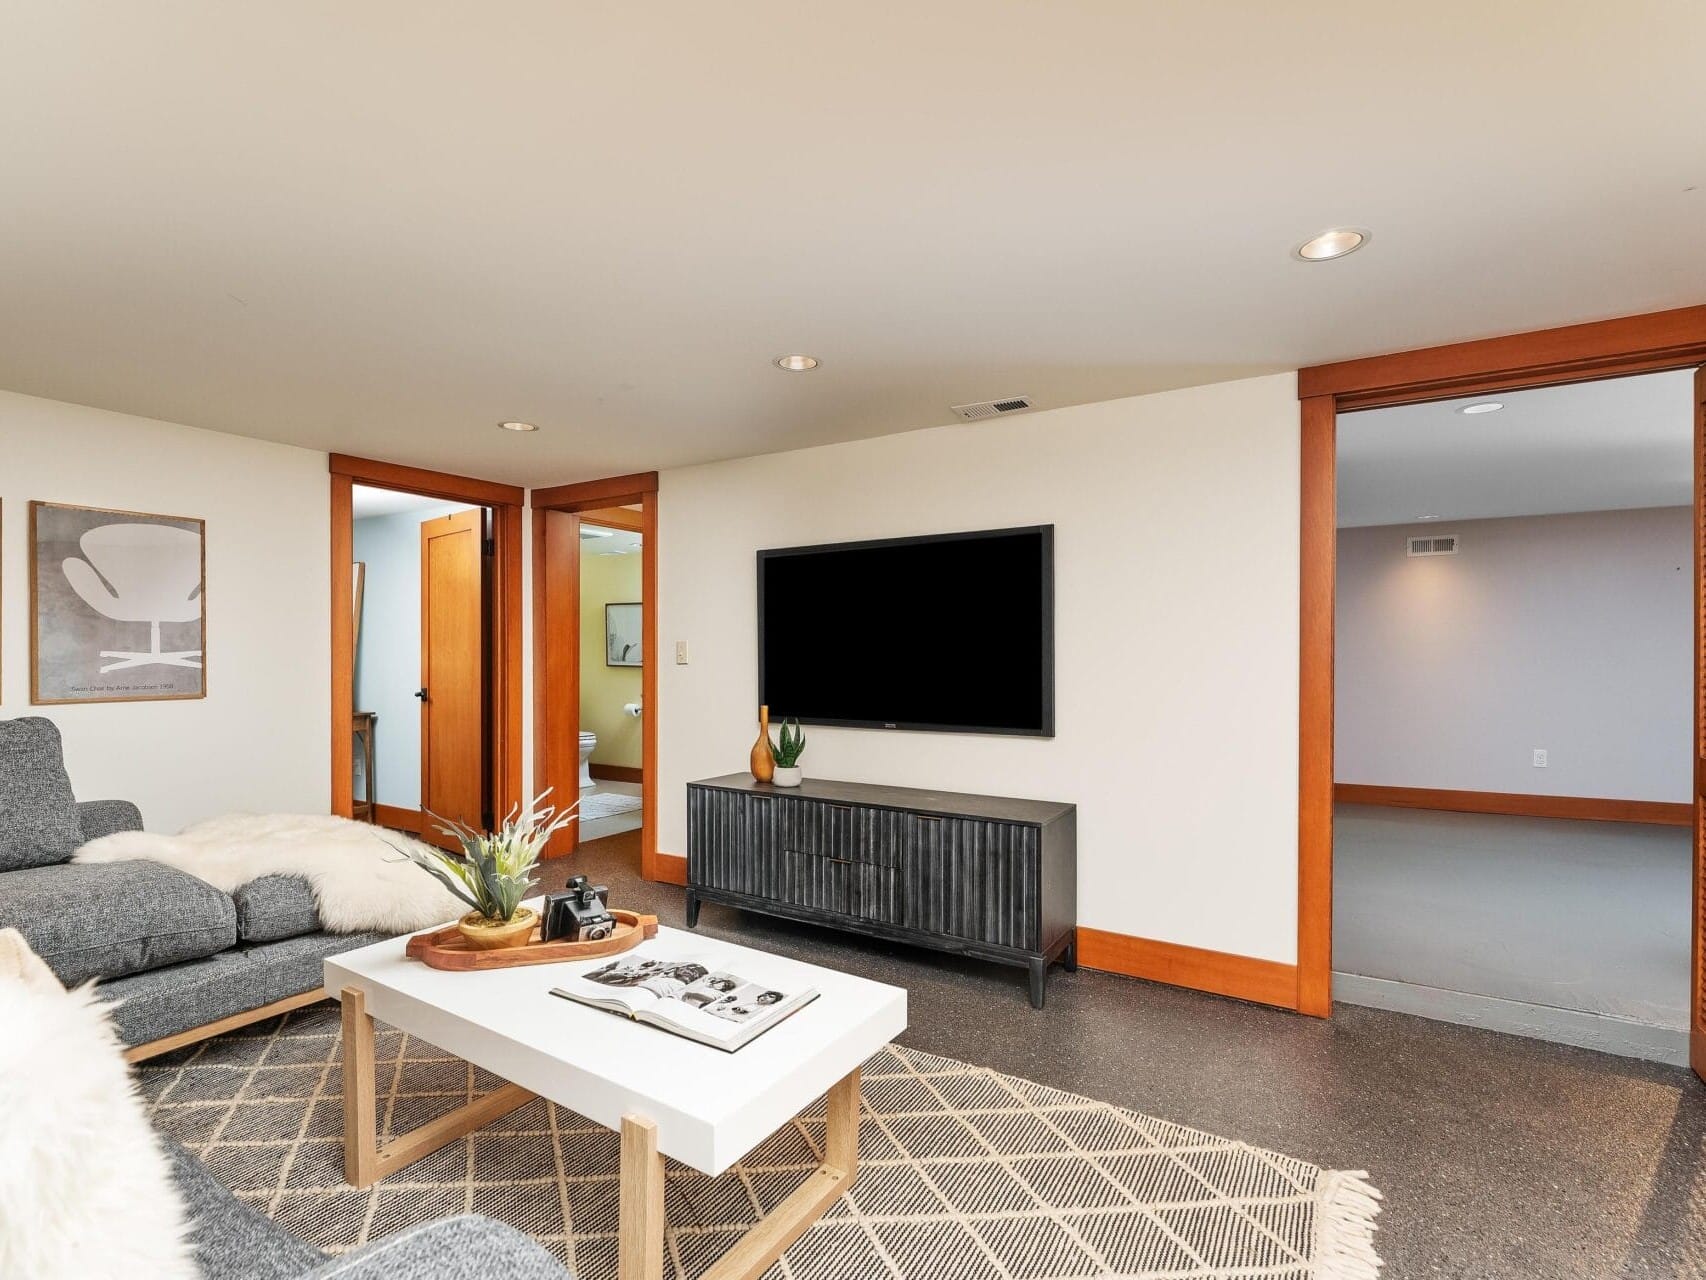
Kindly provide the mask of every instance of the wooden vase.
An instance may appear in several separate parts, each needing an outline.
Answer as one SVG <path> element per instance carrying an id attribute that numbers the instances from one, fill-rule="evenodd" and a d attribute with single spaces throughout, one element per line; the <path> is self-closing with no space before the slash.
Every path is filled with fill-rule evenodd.
<path id="1" fill-rule="evenodd" d="M 750 756 L 750 770 L 755 779 L 763 784 L 773 782 L 775 770 L 775 760 L 769 736 L 768 705 L 762 705 L 759 710 L 759 734 Z"/>

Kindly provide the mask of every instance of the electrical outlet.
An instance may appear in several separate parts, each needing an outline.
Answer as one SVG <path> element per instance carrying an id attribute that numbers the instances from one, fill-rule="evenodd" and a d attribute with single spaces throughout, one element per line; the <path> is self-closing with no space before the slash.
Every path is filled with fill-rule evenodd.
<path id="1" fill-rule="evenodd" d="M 675 660 L 678 665 L 685 665 L 689 663 L 688 648 L 688 643 L 684 640 L 678 640 L 675 645 Z"/>
<path id="2" fill-rule="evenodd" d="M 1544 768 L 1548 767 L 1548 751 L 1545 749 L 1533 749 L 1532 758 L 1533 767 L 1538 768 Z"/>

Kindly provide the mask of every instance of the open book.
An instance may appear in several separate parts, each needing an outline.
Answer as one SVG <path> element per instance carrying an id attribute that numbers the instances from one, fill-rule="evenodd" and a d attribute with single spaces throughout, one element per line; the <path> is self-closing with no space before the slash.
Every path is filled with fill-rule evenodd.
<path id="1" fill-rule="evenodd" d="M 677 954 L 653 940 L 584 973 L 566 978 L 564 986 L 552 988 L 553 995 L 619 1014 L 728 1052 L 736 1051 L 817 997 L 816 989 L 779 990 L 716 967 L 688 954 Z"/>

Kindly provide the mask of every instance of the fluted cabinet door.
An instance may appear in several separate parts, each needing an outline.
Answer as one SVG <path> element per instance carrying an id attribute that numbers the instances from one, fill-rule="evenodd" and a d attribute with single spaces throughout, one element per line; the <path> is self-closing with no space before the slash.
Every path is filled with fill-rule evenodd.
<path id="1" fill-rule="evenodd" d="M 1040 840 L 1036 827 L 976 820 L 912 815 L 912 840 L 905 859 L 903 896 L 904 926 L 977 942 L 1022 949 L 1034 949 L 1040 945 L 1039 880 Z"/>

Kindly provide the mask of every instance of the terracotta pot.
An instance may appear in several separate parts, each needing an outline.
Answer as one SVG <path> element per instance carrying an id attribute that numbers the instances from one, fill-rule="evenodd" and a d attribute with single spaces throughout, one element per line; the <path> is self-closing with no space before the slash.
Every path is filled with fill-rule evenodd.
<path id="1" fill-rule="evenodd" d="M 776 767 L 768 730 L 769 726 L 768 705 L 759 708 L 759 734 L 750 755 L 750 770 L 755 780 L 761 783 L 768 783 L 772 781 Z"/>
<path id="2" fill-rule="evenodd" d="M 493 950 L 520 947 L 529 943 L 539 922 L 537 913 L 532 909 L 520 908 L 509 922 L 492 922 L 477 912 L 470 912 L 458 921 L 457 928 L 470 947 L 479 950 Z"/>

